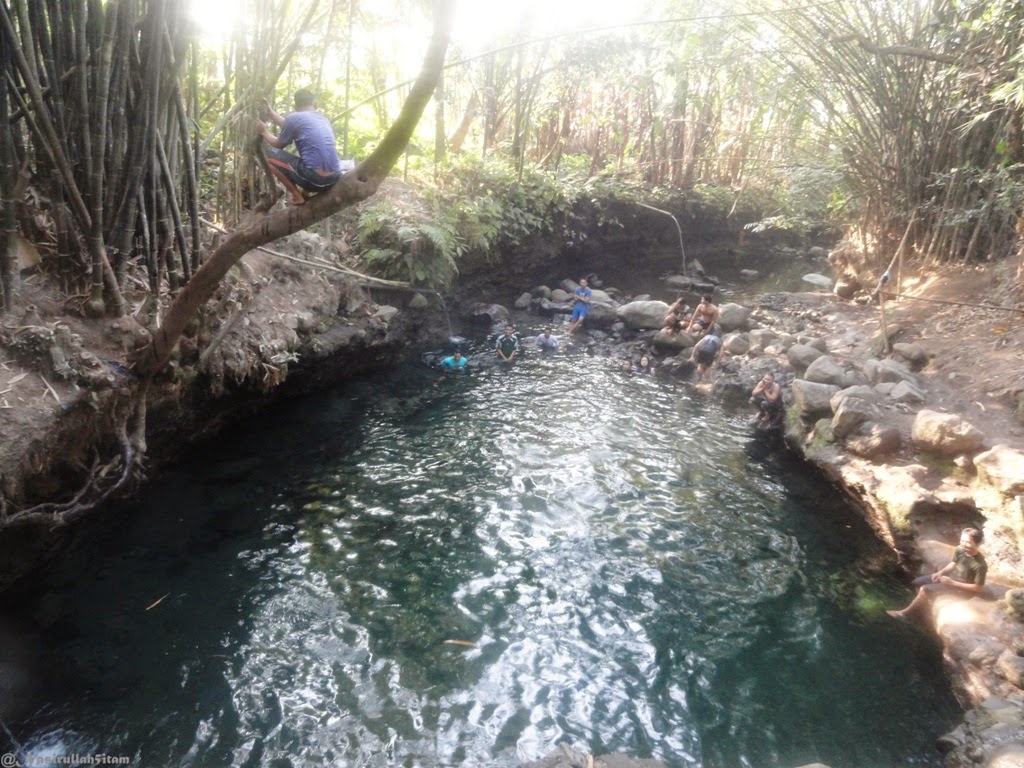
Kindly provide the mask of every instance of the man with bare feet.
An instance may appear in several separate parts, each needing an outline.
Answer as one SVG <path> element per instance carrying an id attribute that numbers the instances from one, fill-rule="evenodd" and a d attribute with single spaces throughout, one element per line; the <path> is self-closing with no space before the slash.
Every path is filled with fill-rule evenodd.
<path id="1" fill-rule="evenodd" d="M 920 587 L 913 601 L 904 609 L 886 611 L 890 616 L 901 618 L 909 616 L 930 600 L 932 596 L 939 594 L 954 594 L 968 597 L 980 594 L 984 588 L 987 572 L 987 565 L 979 549 L 984 537 L 981 531 L 975 528 L 965 528 L 962 532 L 959 545 L 954 551 L 951 562 L 935 573 L 915 579 L 913 584 Z"/>
<path id="2" fill-rule="evenodd" d="M 683 331 L 684 325 L 686 318 L 691 312 L 690 307 L 686 304 L 684 296 L 679 296 L 677 300 L 670 306 L 669 312 L 664 321 L 663 330 L 671 335 L 677 335 Z"/>
<path id="3" fill-rule="evenodd" d="M 335 136 L 329 119 L 317 110 L 314 94 L 310 90 L 302 89 L 295 93 L 295 111 L 284 118 L 271 108 L 269 102 L 264 101 L 261 110 L 262 116 L 282 129 L 275 137 L 263 120 L 257 120 L 257 131 L 267 145 L 267 162 L 272 172 L 290 193 L 289 206 L 303 205 L 306 199 L 303 190 L 313 195 L 328 190 L 337 182 L 342 173 L 342 164 L 337 152 Z M 298 156 L 284 150 L 293 142 L 297 146 Z"/>
<path id="4" fill-rule="evenodd" d="M 719 308 L 713 304 L 711 295 L 704 295 L 695 310 L 686 329 L 686 333 L 691 333 L 700 336 L 706 334 L 718 321 L 720 314 Z"/>
<path id="5" fill-rule="evenodd" d="M 586 278 L 581 278 L 579 286 L 574 292 L 574 296 L 575 302 L 569 327 L 569 334 L 573 333 L 583 322 L 589 310 L 592 295 L 592 291 L 588 286 L 588 282 Z"/>

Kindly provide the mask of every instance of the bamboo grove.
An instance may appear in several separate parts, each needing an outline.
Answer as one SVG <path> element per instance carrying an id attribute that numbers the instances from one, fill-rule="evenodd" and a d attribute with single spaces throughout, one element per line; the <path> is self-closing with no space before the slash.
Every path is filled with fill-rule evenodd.
<path id="1" fill-rule="evenodd" d="M 770 226 L 831 218 L 881 264 L 906 232 L 919 260 L 944 262 L 1004 255 L 1013 246 L 1022 205 L 1023 9 L 1010 0 L 926 0 L 883 4 L 871 0 L 741 3 L 651 0 L 636 24 L 577 35 L 541 33 L 525 25 L 482 48 L 472 38 L 455 42 L 434 104 L 407 148 L 407 162 L 443 173 L 445 161 L 468 155 L 547 173 L 624 178 L 650 191 L 712 189 L 733 202 L 756 195 Z M 428 2 L 363 3 L 358 0 L 246 0 L 244 23 L 215 45 L 205 39 L 189 16 L 187 0 L 0 0 L 0 175 L 4 247 L 0 249 L 0 304 L 10 308 L 18 299 L 17 239 L 36 244 L 46 271 L 91 315 L 117 316 L 144 302 L 158 323 L 162 304 L 186 284 L 205 259 L 203 218 L 236 225 L 267 188 L 253 158 L 252 121 L 262 97 L 285 105 L 294 88 L 313 85 L 336 128 L 342 152 L 357 159 L 372 153 L 397 113 L 417 64 L 406 61 L 396 18 L 429 27 Z"/>

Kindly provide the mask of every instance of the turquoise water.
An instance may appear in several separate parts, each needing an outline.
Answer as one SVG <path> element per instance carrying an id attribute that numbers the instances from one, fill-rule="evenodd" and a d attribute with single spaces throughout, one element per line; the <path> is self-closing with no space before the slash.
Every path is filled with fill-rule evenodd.
<path id="1" fill-rule="evenodd" d="M 454 380 L 416 364 L 280 408 L 202 447 L 151 485 L 139 500 L 83 528 L 72 551 L 35 578 L 31 593 L 8 599 L 1 617 L 38 651 L 27 691 L 6 724 L 28 753 L 127 755 L 139 766 L 519 766 L 564 741 L 596 753 L 615 751 L 660 758 L 671 766 L 795 766 L 818 760 L 834 766 L 940 765 L 933 739 L 954 723 L 959 711 L 942 677 L 938 651 L 926 635 L 881 613 L 908 598 L 891 556 L 837 493 L 777 447 L 751 437 L 745 410 L 734 410 L 684 384 L 623 375 L 600 358 L 567 353 L 549 358 L 533 354 L 510 369 L 486 368 Z"/>

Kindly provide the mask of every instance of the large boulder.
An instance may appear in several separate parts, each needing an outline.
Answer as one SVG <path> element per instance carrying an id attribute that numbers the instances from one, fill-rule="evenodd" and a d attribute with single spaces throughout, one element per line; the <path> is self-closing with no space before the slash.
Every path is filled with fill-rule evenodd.
<path id="1" fill-rule="evenodd" d="M 763 349 L 769 346 L 774 341 L 780 338 L 778 334 L 773 330 L 769 328 L 760 328 L 749 331 L 748 338 L 751 346 L 757 346 Z"/>
<path id="2" fill-rule="evenodd" d="M 868 421 L 860 425 L 855 434 L 847 438 L 846 443 L 847 450 L 861 457 L 871 459 L 894 453 L 899 450 L 901 443 L 900 431 L 893 425 Z"/>
<path id="3" fill-rule="evenodd" d="M 753 310 L 747 307 L 733 303 L 727 303 L 720 306 L 720 315 L 718 323 L 724 332 L 739 330 L 747 329 L 750 316 Z"/>
<path id="4" fill-rule="evenodd" d="M 893 351 L 906 361 L 917 368 L 922 367 L 927 364 L 929 358 L 926 350 L 920 344 L 911 342 L 898 342 L 893 345 Z"/>
<path id="5" fill-rule="evenodd" d="M 879 393 L 872 387 L 863 385 L 858 385 L 842 389 L 831 398 L 830 404 L 833 412 L 838 410 L 843 400 L 848 397 L 854 397 L 860 400 L 871 403 L 876 403 L 880 401 L 881 397 Z"/>
<path id="6" fill-rule="evenodd" d="M 669 311 L 669 305 L 661 301 L 634 301 L 617 308 L 618 318 L 624 322 L 628 328 L 636 330 L 661 328 Z"/>
<path id="7" fill-rule="evenodd" d="M 879 417 L 879 410 L 874 403 L 854 397 L 846 397 L 841 400 L 831 422 L 832 432 L 836 438 L 844 439 L 852 434 L 864 424 L 871 421 L 876 421 Z"/>
<path id="8" fill-rule="evenodd" d="M 898 383 L 902 381 L 908 381 L 916 384 L 916 379 L 906 366 L 897 361 L 888 359 L 882 360 L 872 360 L 865 361 L 864 370 L 871 384 L 884 383 Z"/>
<path id="9" fill-rule="evenodd" d="M 984 435 L 977 428 L 959 416 L 951 414 L 946 414 L 924 409 L 919 412 L 915 418 L 912 430 L 912 438 L 916 446 L 920 449 L 944 455 L 952 455 L 977 452 L 984 444 Z"/>
<path id="10" fill-rule="evenodd" d="M 664 351 L 678 352 L 691 348 L 695 343 L 693 338 L 689 334 L 683 333 L 672 334 L 660 329 L 655 335 L 651 342 L 655 348 Z"/>
<path id="11" fill-rule="evenodd" d="M 723 349 L 730 354 L 735 355 L 742 355 L 747 353 L 751 346 L 745 334 L 737 332 L 733 332 L 726 335 L 723 339 Z"/>
<path id="12" fill-rule="evenodd" d="M 468 307 L 465 318 L 475 325 L 483 325 L 492 326 L 501 323 L 507 322 L 509 318 L 509 312 L 505 307 L 497 304 L 476 303 Z"/>
<path id="13" fill-rule="evenodd" d="M 550 300 L 554 302 L 564 302 L 569 300 L 572 298 L 572 294 L 560 288 L 558 288 L 551 291 L 550 296 Z"/>
<path id="14" fill-rule="evenodd" d="M 801 372 L 805 371 L 813 362 L 825 354 L 819 350 L 803 344 L 795 344 L 790 346 L 786 353 L 789 363 L 796 371 Z"/>
<path id="15" fill-rule="evenodd" d="M 524 310 L 529 308 L 532 298 L 532 294 L 528 292 L 524 292 L 514 303 L 514 307 L 520 310 Z"/>
<path id="16" fill-rule="evenodd" d="M 600 303 L 613 304 L 614 302 L 613 298 L 605 291 L 598 289 L 591 289 L 591 303 Z"/>
<path id="17" fill-rule="evenodd" d="M 925 400 L 925 393 L 914 384 L 907 381 L 902 381 L 895 385 L 889 397 L 895 402 L 899 403 L 914 404 L 922 404 Z"/>
<path id="18" fill-rule="evenodd" d="M 618 319 L 615 308 L 608 303 L 592 303 L 586 316 L 585 325 L 594 328 L 610 330 Z"/>
<path id="19" fill-rule="evenodd" d="M 581 286 L 576 282 L 570 279 L 563 279 L 559 284 L 560 289 L 566 292 L 567 294 L 572 295 L 575 291 L 575 290 Z"/>
<path id="20" fill-rule="evenodd" d="M 826 276 L 816 273 L 810 273 L 804 275 L 802 279 L 806 282 L 818 287 L 828 289 L 832 287 L 832 280 Z"/>
<path id="21" fill-rule="evenodd" d="M 564 315 L 571 314 L 571 309 L 568 304 L 561 302 L 554 302 L 545 298 L 541 298 L 537 306 L 538 313 L 546 317 L 552 317 L 559 314 Z"/>
<path id="22" fill-rule="evenodd" d="M 531 290 L 531 294 L 534 298 L 543 299 L 550 299 L 552 292 L 550 288 L 544 285 L 538 285 Z"/>
<path id="23" fill-rule="evenodd" d="M 826 384 L 834 385 L 840 387 L 844 387 L 844 370 L 831 356 L 823 355 L 810 363 L 803 377 L 809 381 Z"/>
<path id="24" fill-rule="evenodd" d="M 840 390 L 836 386 L 812 382 L 801 379 L 793 380 L 791 391 L 794 401 L 800 412 L 802 418 L 810 423 L 820 416 L 832 416 L 831 398 Z"/>
<path id="25" fill-rule="evenodd" d="M 1024 452 L 1006 445 L 997 445 L 990 450 L 977 455 L 973 460 L 978 472 L 979 479 L 994 487 L 1006 497 L 1012 497 L 1017 495 L 1024 494 Z"/>

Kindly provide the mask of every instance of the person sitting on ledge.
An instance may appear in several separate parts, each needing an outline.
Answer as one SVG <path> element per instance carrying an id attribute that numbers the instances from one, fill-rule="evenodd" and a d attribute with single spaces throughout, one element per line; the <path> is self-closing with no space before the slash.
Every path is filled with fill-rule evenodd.
<path id="1" fill-rule="evenodd" d="M 676 335 L 682 332 L 688 316 L 690 315 L 691 309 L 685 302 L 685 297 L 681 295 L 669 308 L 669 313 L 666 317 L 663 324 L 663 330 L 670 335 Z"/>
<path id="2" fill-rule="evenodd" d="M 686 332 L 700 337 L 708 333 L 715 325 L 718 321 L 720 316 L 720 310 L 712 301 L 712 297 L 709 293 L 702 297 L 700 302 L 694 311 L 686 330 Z"/>
<path id="3" fill-rule="evenodd" d="M 967 597 L 980 594 L 984 588 L 987 572 L 987 565 L 979 550 L 983 539 L 983 533 L 975 528 L 965 528 L 962 532 L 959 545 L 954 551 L 951 562 L 935 573 L 915 579 L 913 584 L 920 587 L 917 594 L 909 605 L 903 609 L 887 611 L 888 615 L 898 618 L 904 618 L 915 612 L 935 595 L 942 594 L 953 594 Z"/>
<path id="4" fill-rule="evenodd" d="M 749 402 L 753 405 L 758 406 L 759 411 L 755 421 L 758 426 L 768 426 L 780 422 L 783 404 L 781 387 L 775 382 L 773 373 L 767 372 L 755 387 Z"/>
<path id="5" fill-rule="evenodd" d="M 327 117 L 317 111 L 315 96 L 310 90 L 302 89 L 295 92 L 295 111 L 284 118 L 272 109 L 265 99 L 261 107 L 262 116 L 282 129 L 276 137 L 262 120 L 257 120 L 257 131 L 268 146 L 266 157 L 271 171 L 290 193 L 289 205 L 298 206 L 305 203 L 306 197 L 304 193 L 317 194 L 330 189 L 341 177 L 343 170 L 342 162 L 337 152 L 333 129 Z M 298 155 L 285 151 L 285 147 L 295 143 Z"/>

